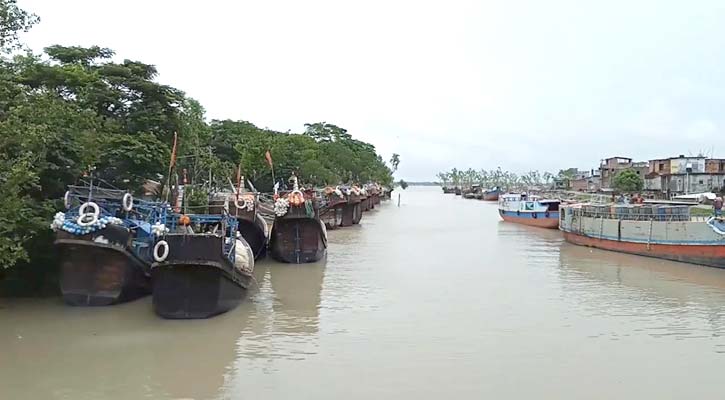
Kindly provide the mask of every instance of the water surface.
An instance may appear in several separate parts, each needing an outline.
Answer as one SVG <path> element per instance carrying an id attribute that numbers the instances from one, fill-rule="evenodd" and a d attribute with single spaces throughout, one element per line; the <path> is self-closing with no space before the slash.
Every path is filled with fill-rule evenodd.
<path id="1" fill-rule="evenodd" d="M 725 271 L 574 246 L 564 242 L 559 232 L 500 222 L 494 204 L 442 194 L 439 188 L 410 188 L 402 194 L 401 208 L 389 203 L 365 215 L 360 226 L 330 232 L 329 254 L 325 262 L 296 266 L 264 261 L 256 269 L 257 288 L 240 307 L 224 315 L 201 321 L 167 321 L 154 316 L 149 299 L 105 308 L 71 308 L 54 299 L 30 300 L 0 300 L 0 399 L 388 399 L 495 398 L 518 399 L 679 399 L 683 398 L 722 399 L 725 385 Z"/>

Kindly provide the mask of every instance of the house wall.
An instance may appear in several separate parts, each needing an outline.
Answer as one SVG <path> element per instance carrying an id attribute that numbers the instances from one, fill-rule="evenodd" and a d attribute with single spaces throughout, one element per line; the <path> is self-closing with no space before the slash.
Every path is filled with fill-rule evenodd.
<path id="1" fill-rule="evenodd" d="M 667 180 L 667 185 L 665 186 L 670 192 L 679 193 L 697 193 L 713 191 L 713 190 L 717 192 L 725 188 L 725 173 L 721 174 L 712 174 L 701 173 L 697 174 L 686 174 L 670 175 Z"/>
<path id="2" fill-rule="evenodd" d="M 705 162 L 705 172 L 710 173 L 725 173 L 725 159 L 707 159 Z"/>

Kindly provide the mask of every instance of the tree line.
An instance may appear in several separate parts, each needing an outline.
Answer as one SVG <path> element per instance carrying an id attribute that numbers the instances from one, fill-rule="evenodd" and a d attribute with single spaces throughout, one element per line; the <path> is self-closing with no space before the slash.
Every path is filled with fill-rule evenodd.
<path id="1" fill-rule="evenodd" d="M 52 45 L 37 55 L 23 46 L 18 35 L 40 21 L 38 17 L 19 8 L 14 0 L 0 0 L 0 200 L 0 280 L 5 268 L 35 266 L 43 269 L 54 264 L 51 251 L 52 235 L 47 226 L 55 211 L 62 208 L 62 198 L 67 186 L 90 174 L 112 186 L 139 194 L 147 180 L 162 182 L 167 178 L 173 143 L 178 134 L 177 167 L 198 187 L 228 187 L 239 169 L 259 191 L 272 190 L 272 171 L 264 156 L 269 150 L 277 177 L 288 177 L 294 172 L 304 183 L 317 185 L 376 182 L 392 185 L 392 171 L 372 145 L 353 138 L 344 128 L 325 122 L 305 124 L 303 133 L 280 132 L 258 127 L 248 121 L 218 120 L 207 122 L 203 106 L 179 89 L 156 82 L 158 71 L 153 65 L 133 60 L 114 61 L 114 50 L 97 46 L 87 47 Z M 394 167 L 401 161 L 395 154 Z"/>
<path id="2" fill-rule="evenodd" d="M 437 177 L 443 186 L 469 186 L 473 184 L 478 184 L 485 188 L 499 187 L 508 190 L 536 188 L 544 188 L 550 186 L 557 176 L 549 172 L 541 172 L 534 170 L 521 175 L 508 171 L 504 171 L 499 167 L 494 170 L 475 170 L 471 168 L 464 170 L 460 170 L 454 167 L 452 170 L 438 173 Z M 561 171 L 559 177 L 563 176 Z"/>

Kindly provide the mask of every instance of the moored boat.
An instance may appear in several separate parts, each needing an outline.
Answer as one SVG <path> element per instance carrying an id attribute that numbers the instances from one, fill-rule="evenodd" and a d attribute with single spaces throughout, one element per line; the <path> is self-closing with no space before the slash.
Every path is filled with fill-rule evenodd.
<path id="1" fill-rule="evenodd" d="M 150 293 L 151 283 L 150 278 L 151 252 L 155 239 L 156 221 L 164 217 L 166 207 L 158 203 L 135 200 L 129 192 L 90 186 L 70 186 L 65 196 L 66 212 L 57 213 L 51 226 L 56 233 L 55 245 L 59 249 L 60 269 L 60 288 L 63 299 L 67 304 L 77 306 L 105 306 L 133 300 Z"/>
<path id="2" fill-rule="evenodd" d="M 483 191 L 482 200 L 489 201 L 497 201 L 502 193 L 501 189 L 498 187 L 496 187 L 491 189 Z"/>
<path id="3" fill-rule="evenodd" d="M 222 208 L 228 208 L 230 214 L 236 218 L 238 222 L 238 230 L 246 242 L 251 247 L 255 260 L 263 257 L 266 253 L 269 234 L 269 228 L 267 223 L 259 211 L 259 193 L 255 192 L 242 192 L 238 195 L 227 192 L 223 192 L 216 195 L 212 202 L 214 206 L 209 210 L 213 214 L 222 214 Z"/>
<path id="4" fill-rule="evenodd" d="M 627 253 L 721 268 L 725 268 L 725 221 L 716 218 L 702 219 L 692 219 L 689 206 L 633 205 L 585 205 L 561 206 L 560 227 L 566 240 L 574 244 Z"/>
<path id="5" fill-rule="evenodd" d="M 346 203 L 342 210 L 342 217 L 340 226 L 346 227 L 359 223 L 362 217 L 361 194 L 361 189 L 356 186 L 352 186 L 350 187 L 341 187 L 340 189 L 345 197 L 346 199 Z"/>
<path id="6" fill-rule="evenodd" d="M 559 223 L 559 200 L 551 200 L 541 199 L 536 196 L 516 193 L 508 193 L 500 196 L 498 210 L 501 217 L 504 221 L 517 223 L 544 228 L 557 228 Z"/>
<path id="7" fill-rule="evenodd" d="M 343 225 L 343 220 L 344 210 L 347 205 L 347 200 L 339 187 L 335 188 L 330 187 L 326 187 L 323 191 L 322 199 L 324 203 L 319 212 L 321 221 L 323 222 L 328 230 L 334 230 Z"/>
<path id="8" fill-rule="evenodd" d="M 156 244 L 153 251 L 154 262 L 152 266 L 153 290 L 153 309 L 159 316 L 171 319 L 190 319 L 207 318 L 227 311 L 237 306 L 242 300 L 253 279 L 254 255 L 251 248 L 238 232 L 237 219 L 227 214 L 221 215 L 193 215 L 175 214 L 167 217 L 166 227 L 169 231 Z"/>
<path id="9" fill-rule="evenodd" d="M 306 193 L 296 189 L 291 192 L 280 196 L 275 202 L 275 218 L 271 232 L 269 250 L 272 257 L 279 261 L 290 263 L 305 263 L 317 261 L 325 256 L 327 247 L 327 231 L 325 225 L 320 219 L 318 202 L 310 192 Z"/>

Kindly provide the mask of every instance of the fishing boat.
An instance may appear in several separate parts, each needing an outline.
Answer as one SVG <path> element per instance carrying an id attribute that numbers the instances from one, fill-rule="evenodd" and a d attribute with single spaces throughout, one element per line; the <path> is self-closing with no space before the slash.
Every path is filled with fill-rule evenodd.
<path id="1" fill-rule="evenodd" d="M 565 240 L 574 244 L 614 251 L 721 268 L 725 268 L 725 220 L 718 218 L 691 217 L 689 206 L 655 205 L 606 205 L 581 204 L 561 207 L 559 228 L 563 231 Z"/>
<path id="2" fill-rule="evenodd" d="M 363 186 L 360 190 L 360 196 L 359 194 L 361 204 L 360 208 L 361 212 L 366 212 L 370 210 L 371 209 L 370 204 L 369 198 L 369 194 Z"/>
<path id="3" fill-rule="evenodd" d="M 333 230 L 346 225 L 343 225 L 343 220 L 344 210 L 347 205 L 347 200 L 340 188 L 326 187 L 322 192 L 321 199 L 325 202 L 320 208 L 320 218 L 323 222 L 328 230 Z"/>
<path id="4" fill-rule="evenodd" d="M 498 187 L 494 187 L 494 188 L 487 190 L 483 191 L 483 193 L 482 200 L 489 201 L 498 201 L 499 197 L 502 192 L 500 188 Z"/>
<path id="5" fill-rule="evenodd" d="M 460 196 L 462 195 L 462 191 L 460 187 L 458 186 L 456 186 L 453 191 L 454 194 L 458 196 Z"/>
<path id="6" fill-rule="evenodd" d="M 325 257 L 327 246 L 327 231 L 325 225 L 320 219 L 318 202 L 311 191 L 303 192 L 297 188 L 292 191 L 281 195 L 275 202 L 274 210 L 276 216 L 274 221 L 270 238 L 270 255 L 275 259 L 282 262 L 299 264 L 317 261 Z"/>
<path id="7" fill-rule="evenodd" d="M 541 199 L 537 196 L 524 194 L 512 193 L 500 195 L 498 206 L 499 214 L 504 221 L 517 223 L 544 228 L 557 228 L 559 223 L 559 200 L 551 200 Z"/>
<path id="8" fill-rule="evenodd" d="M 266 253 L 269 234 L 269 228 L 267 223 L 260 213 L 259 192 L 246 192 L 235 189 L 235 192 L 218 192 L 212 197 L 210 210 L 208 211 L 212 214 L 222 214 L 228 211 L 229 214 L 237 218 L 239 232 L 252 250 L 255 260 L 262 258 Z"/>
<path id="9" fill-rule="evenodd" d="M 442 186 L 442 190 L 444 194 L 454 194 L 455 192 L 455 188 L 447 186 Z"/>
<path id="10" fill-rule="evenodd" d="M 155 245 L 153 251 L 154 262 L 151 269 L 153 282 L 153 309 L 160 317 L 171 319 L 192 319 L 207 318 L 227 311 L 237 306 L 242 300 L 253 279 L 254 255 L 250 246 L 238 232 L 238 219 L 231 215 L 226 214 L 168 214 L 165 224 L 168 230 Z"/>
<path id="11" fill-rule="evenodd" d="M 482 189 L 480 185 L 478 184 L 473 184 L 463 195 L 464 198 L 471 199 L 482 199 L 483 197 Z"/>
<path id="12" fill-rule="evenodd" d="M 87 186 L 69 186 L 64 199 L 67 212 L 57 212 L 51 225 L 56 234 L 55 245 L 59 249 L 60 271 L 60 288 L 63 299 L 67 304 L 75 306 L 105 306 L 134 300 L 151 292 L 150 267 L 152 260 L 151 251 L 160 228 L 157 222 L 165 217 L 166 207 L 159 203 L 137 200 L 128 192 L 121 190 L 101 188 L 92 183 Z"/>
<path id="13" fill-rule="evenodd" d="M 362 218 L 363 212 L 363 208 L 362 204 L 363 194 L 362 190 L 357 186 L 354 185 L 349 187 L 341 187 L 341 191 L 346 197 L 347 203 L 343 209 L 343 213 L 342 217 L 341 226 L 345 227 L 359 224 Z"/>

